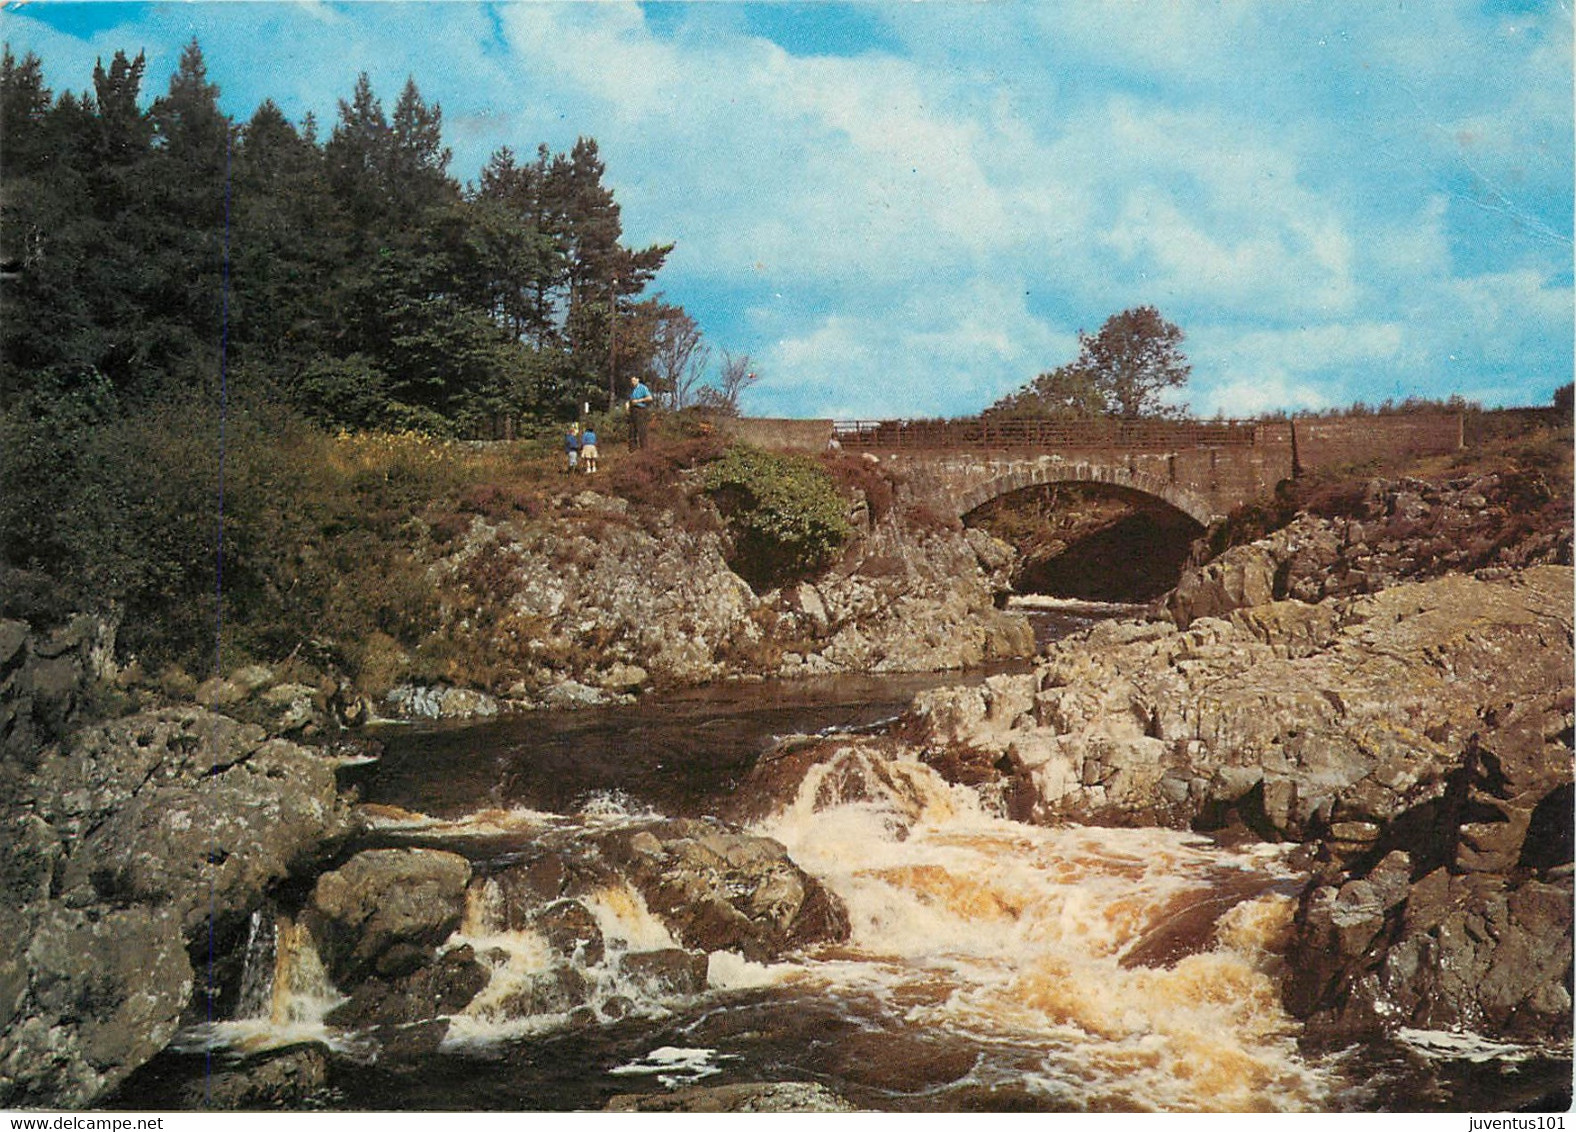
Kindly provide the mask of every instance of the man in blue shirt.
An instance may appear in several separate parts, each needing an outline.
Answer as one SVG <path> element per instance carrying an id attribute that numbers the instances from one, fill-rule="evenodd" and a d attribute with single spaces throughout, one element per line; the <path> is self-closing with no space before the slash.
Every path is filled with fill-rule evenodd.
<path id="1" fill-rule="evenodd" d="M 629 446 L 631 450 L 647 447 L 648 439 L 649 419 L 654 398 L 648 387 L 638 378 L 632 388 L 629 399 L 630 421 Z"/>

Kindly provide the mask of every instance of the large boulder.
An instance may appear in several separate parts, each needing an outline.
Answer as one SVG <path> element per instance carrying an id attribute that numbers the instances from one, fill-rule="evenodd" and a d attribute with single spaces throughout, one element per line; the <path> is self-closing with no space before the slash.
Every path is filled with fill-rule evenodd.
<path id="1" fill-rule="evenodd" d="M 346 1001 L 335 1008 L 324 1018 L 330 1025 L 349 1030 L 367 1030 L 382 1027 L 401 1027 L 442 1018 L 460 1012 L 489 982 L 489 972 L 468 945 L 450 949 L 433 961 L 402 974 L 369 977 L 358 984 Z"/>
<path id="2" fill-rule="evenodd" d="M 1007 588 L 1003 572 L 1011 566 L 1012 548 L 981 532 L 938 524 L 925 528 L 899 521 L 897 510 L 887 513 L 817 586 L 821 614 L 812 625 L 790 616 L 781 620 L 778 636 L 806 638 L 800 651 L 823 661 L 822 671 L 934 671 L 976 666 L 987 661 L 1030 656 L 1036 650 L 1032 627 L 1022 616 L 995 609 L 995 595 Z M 784 665 L 784 674 L 797 674 L 792 665 Z M 772 607 L 781 614 L 781 600 Z"/>
<path id="3" fill-rule="evenodd" d="M 1316 1033 L 1346 1037 L 1402 1025 L 1432 1030 L 1471 1030 L 1520 1040 L 1557 1041 L 1569 1037 L 1572 1014 L 1570 990 L 1573 887 L 1569 868 L 1555 875 L 1513 876 L 1454 872 L 1442 865 L 1413 881 L 1408 855 L 1394 850 L 1375 867 L 1352 870 L 1311 888 L 1304 894 L 1290 953 L 1287 1005 L 1295 1014 L 1307 1018 Z"/>
<path id="4" fill-rule="evenodd" d="M 1177 625 L 1183 629 L 1202 617 L 1223 617 L 1238 609 L 1264 605 L 1274 600 L 1274 588 L 1277 563 L 1271 550 L 1260 544 L 1234 547 L 1205 565 L 1184 572 L 1177 585 L 1165 598 L 1166 609 Z"/>
<path id="5" fill-rule="evenodd" d="M 343 866 L 318 877 L 304 917 L 317 943 L 318 951 L 335 983 L 344 988 L 371 974 L 396 975 L 429 959 L 462 921 L 465 909 L 465 894 L 472 870 L 465 857 L 441 850 L 418 848 L 370 849 L 355 855 Z"/>
<path id="6" fill-rule="evenodd" d="M 312 871 L 351 827 L 337 792 L 334 760 L 201 708 L 149 712 L 82 729 L 33 758 L 30 773 L 11 766 L 0 879 L 7 900 L 0 919 L 7 945 L 0 957 L 0 1066 L 0 1102 L 75 1107 L 93 1103 L 159 1050 L 174 1033 L 197 993 L 214 993 L 195 978 L 193 957 L 206 955 L 211 932 L 221 937 L 245 918 L 281 880 Z"/>
<path id="7" fill-rule="evenodd" d="M 605 851 L 683 946 L 706 951 L 730 950 L 756 961 L 771 961 L 789 950 L 815 943 L 847 939 L 849 928 L 847 915 L 838 898 L 791 861 L 782 845 L 770 839 L 747 834 L 714 820 L 677 819 L 650 823 L 607 836 Z"/>
<path id="8" fill-rule="evenodd" d="M 0 619 L 0 764 L 30 766 L 37 753 L 77 723 L 94 685 L 115 675 L 114 650 L 118 624 L 115 620 L 80 614 L 62 626 L 47 632 L 33 632 L 24 622 Z"/>
<path id="9" fill-rule="evenodd" d="M 195 939 L 218 909 L 233 917 L 259 906 L 268 890 L 284 876 L 305 872 L 325 854 L 325 842 L 341 832 L 333 765 L 317 754 L 284 740 L 269 740 L 217 775 L 169 782 L 157 790 L 139 790 L 82 837 L 59 872 L 60 898 L 70 906 L 128 902 L 161 904 L 180 911 L 182 929 Z"/>
<path id="10" fill-rule="evenodd" d="M 7 936 L 25 983 L 0 1040 L 0 1102 L 7 1107 L 83 1107 L 108 1092 L 134 1069 L 157 1054 L 174 1035 L 193 988 L 194 976 L 178 914 L 170 908 L 139 906 L 78 910 L 50 902 L 27 918 L 26 934 Z"/>
<path id="11" fill-rule="evenodd" d="M 637 667 L 658 683 L 695 684 L 728 674 L 732 653 L 744 654 L 758 633 L 750 618 L 759 601 L 746 584 L 729 570 L 716 532 L 691 532 L 670 524 L 659 531 L 646 529 L 629 516 L 626 502 L 587 491 L 567 503 L 552 524 L 488 523 L 478 516 L 450 553 L 433 564 L 429 573 L 442 598 L 450 634 L 476 654 L 503 664 L 516 676 L 512 685 L 501 689 L 513 703 L 545 704 L 552 689 L 569 681 L 585 689 L 592 702 L 605 702 L 624 694 L 613 671 L 627 675 Z M 433 712 L 446 707 L 433 693 L 394 704 L 402 712 Z"/>

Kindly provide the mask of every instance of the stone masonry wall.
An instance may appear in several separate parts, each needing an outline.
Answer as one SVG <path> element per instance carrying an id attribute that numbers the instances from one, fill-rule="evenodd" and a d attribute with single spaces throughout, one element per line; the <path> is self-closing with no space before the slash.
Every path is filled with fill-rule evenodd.
<path id="1" fill-rule="evenodd" d="M 1294 424 L 1295 461 L 1298 472 L 1358 463 L 1385 456 L 1437 454 L 1455 451 L 1463 445 L 1463 423 L 1461 414 L 1449 413 L 1297 420 Z"/>

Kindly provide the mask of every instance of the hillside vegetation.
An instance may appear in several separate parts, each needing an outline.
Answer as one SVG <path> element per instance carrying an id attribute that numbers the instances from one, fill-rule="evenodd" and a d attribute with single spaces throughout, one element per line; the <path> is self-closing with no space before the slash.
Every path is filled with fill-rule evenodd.
<path id="1" fill-rule="evenodd" d="M 1497 551 L 1534 537 L 1564 537 L 1568 548 L 1573 513 L 1573 429 L 1569 419 L 1555 426 L 1540 422 L 1518 423 L 1509 414 L 1502 425 L 1489 412 L 1469 421 L 1475 441 L 1456 453 L 1420 457 L 1396 456 L 1317 472 L 1279 483 L 1272 499 L 1241 506 L 1207 532 L 1206 553 L 1213 556 L 1283 528 L 1300 514 L 1329 518 L 1349 517 L 1360 512 L 1375 480 L 1416 480 L 1433 484 L 1492 480 L 1497 512 L 1471 534 L 1471 544 L 1463 547 L 1455 531 L 1427 531 L 1427 520 L 1403 519 L 1407 529 L 1394 528 L 1390 536 L 1419 543 L 1425 555 L 1454 556 L 1460 569 L 1487 563 Z"/>

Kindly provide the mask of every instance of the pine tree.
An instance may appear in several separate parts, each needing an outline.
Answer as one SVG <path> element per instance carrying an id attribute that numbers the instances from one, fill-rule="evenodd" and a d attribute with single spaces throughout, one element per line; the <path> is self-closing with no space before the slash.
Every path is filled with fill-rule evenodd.
<path id="1" fill-rule="evenodd" d="M 263 102 L 245 128 L 234 162 L 232 218 L 232 330 L 238 358 L 249 366 L 254 377 L 291 385 L 315 356 L 330 349 L 339 324 L 332 293 L 334 278 L 345 262 L 349 238 L 348 222 L 330 188 L 323 156 L 307 135 L 298 133 L 272 101 Z"/>
<path id="2" fill-rule="evenodd" d="M 135 179 L 135 206 L 125 220 L 138 246 L 143 272 L 138 298 L 143 311 L 136 336 L 139 363 L 187 388 L 196 381 L 217 389 L 223 324 L 232 123 L 219 107 L 219 87 L 209 82 L 201 46 L 194 38 L 185 48 L 165 94 L 155 100 L 148 114 L 154 142 Z"/>
<path id="3" fill-rule="evenodd" d="M 44 83 L 41 62 L 31 51 L 19 62 L 6 44 L 0 54 L 0 168 L 8 178 L 35 173 L 48 159 L 47 121 L 53 96 Z"/>
<path id="4" fill-rule="evenodd" d="M 457 187 L 446 174 L 452 151 L 442 145 L 442 115 L 440 106 L 427 107 L 412 77 L 408 78 L 391 119 L 386 177 L 391 209 L 408 222 L 415 221 L 423 210 L 448 204 L 457 196 Z"/>
<path id="5" fill-rule="evenodd" d="M 393 135 L 381 104 L 373 92 L 369 76 L 364 72 L 359 75 L 351 101 L 339 101 L 339 118 L 324 149 L 330 184 L 354 225 L 360 229 L 383 228 L 387 212 L 387 172 Z"/>
<path id="6" fill-rule="evenodd" d="M 123 51 L 117 51 L 107 71 L 100 60 L 96 62 L 93 78 L 100 160 L 112 166 L 133 163 L 143 158 L 152 139 L 152 124 L 138 105 L 142 80 L 146 65 L 145 54 L 140 52 L 134 60 L 129 60 Z"/>

